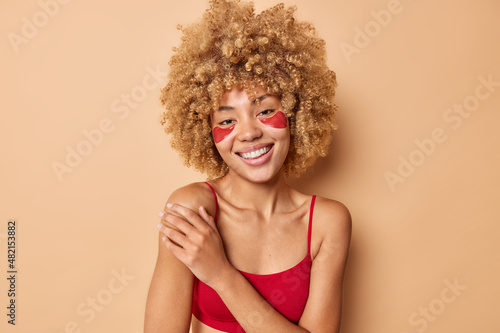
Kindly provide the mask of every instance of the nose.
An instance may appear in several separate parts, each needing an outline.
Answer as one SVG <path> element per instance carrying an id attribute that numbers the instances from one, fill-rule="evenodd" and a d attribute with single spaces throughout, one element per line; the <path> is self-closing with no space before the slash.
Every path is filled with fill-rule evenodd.
<path id="1" fill-rule="evenodd" d="M 240 141 L 252 141 L 261 137 L 263 133 L 260 125 L 263 125 L 256 119 L 245 119 L 241 121 L 240 121 L 237 127 L 238 127 L 238 132 L 237 136 Z"/>

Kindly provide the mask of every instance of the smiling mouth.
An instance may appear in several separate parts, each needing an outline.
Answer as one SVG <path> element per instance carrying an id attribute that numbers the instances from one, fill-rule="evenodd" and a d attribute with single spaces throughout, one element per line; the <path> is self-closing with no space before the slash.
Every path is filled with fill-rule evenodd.
<path id="1" fill-rule="evenodd" d="M 271 150 L 272 146 L 271 144 L 270 146 L 264 147 L 260 149 L 247 153 L 237 153 L 238 155 L 244 159 L 253 159 L 261 157 L 261 156 L 266 154 Z"/>

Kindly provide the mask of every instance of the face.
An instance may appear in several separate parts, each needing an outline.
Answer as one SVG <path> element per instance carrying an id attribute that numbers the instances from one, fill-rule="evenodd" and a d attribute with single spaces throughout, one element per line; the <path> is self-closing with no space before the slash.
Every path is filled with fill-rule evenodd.
<path id="1" fill-rule="evenodd" d="M 257 88 L 256 100 L 250 101 L 244 89 L 234 88 L 226 91 L 219 102 L 219 109 L 214 111 L 211 116 L 212 133 L 217 148 L 221 156 L 229 167 L 229 174 L 237 175 L 251 181 L 260 183 L 268 181 L 280 172 L 289 150 L 290 136 L 288 121 L 284 113 L 280 99 L 272 95 L 267 94 L 263 88 Z"/>

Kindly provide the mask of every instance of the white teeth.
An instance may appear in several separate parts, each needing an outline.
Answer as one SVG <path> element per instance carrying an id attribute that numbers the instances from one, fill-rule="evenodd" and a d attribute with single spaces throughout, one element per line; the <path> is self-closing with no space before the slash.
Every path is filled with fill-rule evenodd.
<path id="1" fill-rule="evenodd" d="M 265 147 L 258 150 L 250 152 L 251 153 L 245 153 L 239 154 L 245 159 L 252 159 L 260 156 L 268 152 L 270 149 L 269 147 Z"/>

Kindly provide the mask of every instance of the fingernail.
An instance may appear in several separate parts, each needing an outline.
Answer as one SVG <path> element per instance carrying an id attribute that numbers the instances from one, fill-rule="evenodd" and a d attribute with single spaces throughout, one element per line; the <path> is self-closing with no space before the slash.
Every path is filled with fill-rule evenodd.
<path id="1" fill-rule="evenodd" d="M 161 230 L 162 226 L 162 224 L 158 224 L 157 226 L 158 230 Z"/>
<path id="2" fill-rule="evenodd" d="M 167 208 L 171 208 L 173 205 L 172 203 L 167 203 Z"/>
<path id="3" fill-rule="evenodd" d="M 162 212 L 159 213 L 159 217 L 164 217 L 162 216 L 166 213 L 162 211 Z"/>

